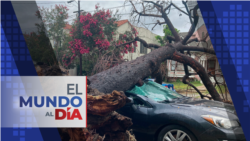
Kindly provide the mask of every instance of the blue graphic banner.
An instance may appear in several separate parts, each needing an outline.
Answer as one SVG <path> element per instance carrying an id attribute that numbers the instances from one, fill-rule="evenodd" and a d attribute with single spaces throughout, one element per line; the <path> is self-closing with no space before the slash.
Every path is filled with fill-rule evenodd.
<path id="1" fill-rule="evenodd" d="M 250 115 L 249 102 L 250 98 L 249 91 L 250 72 L 249 67 L 249 26 L 250 2 L 237 1 L 211 1 L 199 1 L 198 3 L 203 17 L 217 57 L 221 68 L 232 98 L 235 108 L 243 129 L 246 139 L 250 141 L 250 121 L 249 123 Z"/>
<path id="2" fill-rule="evenodd" d="M 10 92 L 4 93 L 1 88 L 1 111 L 4 111 L 6 108 L 4 103 L 6 102 L 15 103 L 17 96 L 22 95 L 23 87 L 22 83 L 13 82 L 10 76 L 37 76 L 37 74 L 34 66 L 22 32 L 19 25 L 16 15 L 13 9 L 11 1 L 1 1 L 1 87 L 5 88 Z M 28 126 L 33 119 L 30 119 L 30 111 L 21 110 L 20 113 L 19 121 L 13 122 L 13 128 L 1 128 L 1 140 L 4 141 L 41 141 L 45 140 L 47 141 L 51 140 L 56 141 L 61 141 L 57 128 L 23 128 Z M 3 99 L 4 95 L 9 95 L 13 95 L 13 99 Z M 2 123 L 6 122 L 7 118 L 2 118 L 1 121 Z M 8 108 L 14 108 L 14 103 L 12 107 Z"/>

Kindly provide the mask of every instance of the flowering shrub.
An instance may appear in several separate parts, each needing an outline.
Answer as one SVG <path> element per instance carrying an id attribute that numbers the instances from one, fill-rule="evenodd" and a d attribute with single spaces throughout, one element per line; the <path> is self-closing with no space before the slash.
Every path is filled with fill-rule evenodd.
<path id="1" fill-rule="evenodd" d="M 127 31 L 123 34 L 121 34 L 119 35 L 119 39 L 116 44 L 117 45 L 125 44 L 126 42 L 134 40 L 134 36 L 135 38 L 138 34 L 137 30 L 133 27 L 132 28 L 132 32 Z M 136 41 L 133 42 L 128 44 L 127 44 L 124 46 L 120 48 L 121 55 L 124 56 L 124 54 L 128 54 L 128 52 L 134 52 L 135 47 L 137 47 L 138 46 Z"/>
<path id="2" fill-rule="evenodd" d="M 135 28 L 132 28 L 130 32 L 129 31 L 124 34 L 119 35 L 119 40 L 113 41 L 113 36 L 116 36 L 115 31 L 116 33 L 117 26 L 116 17 L 111 16 L 111 12 L 108 10 L 100 9 L 99 5 L 96 5 L 94 14 L 82 12 L 80 16 L 80 22 L 78 22 L 78 17 L 75 21 L 70 32 L 70 36 L 71 36 L 73 40 L 69 42 L 69 46 L 68 47 L 71 53 L 71 55 L 68 54 L 64 56 L 65 60 L 65 65 L 69 65 L 77 57 L 75 56 L 81 57 L 82 54 L 86 54 L 84 58 L 90 58 L 82 62 L 85 63 L 91 59 L 94 64 L 99 56 L 113 50 L 120 59 L 126 53 L 130 52 L 134 52 L 134 47 L 132 46 L 137 46 L 136 42 L 116 48 L 116 46 L 127 42 L 133 40 L 138 34 Z M 113 66 L 115 65 L 110 65 Z"/>
<path id="3" fill-rule="evenodd" d="M 109 10 L 100 10 L 98 4 L 94 7 L 96 8 L 96 12 L 94 14 L 86 13 L 82 13 L 80 16 L 80 22 L 76 21 L 75 19 L 75 23 L 72 27 L 71 32 L 70 30 L 70 35 L 73 39 L 73 41 L 69 42 L 70 46 L 68 47 L 71 51 L 73 56 L 70 62 L 72 62 L 75 58 L 75 56 L 79 56 L 81 54 L 87 54 L 97 48 L 100 50 L 106 50 L 108 49 L 110 45 L 110 39 L 106 37 L 112 35 L 111 32 L 113 32 L 116 30 L 115 21 L 116 19 L 111 17 L 111 14 Z M 79 28 L 80 25 L 80 30 Z"/>

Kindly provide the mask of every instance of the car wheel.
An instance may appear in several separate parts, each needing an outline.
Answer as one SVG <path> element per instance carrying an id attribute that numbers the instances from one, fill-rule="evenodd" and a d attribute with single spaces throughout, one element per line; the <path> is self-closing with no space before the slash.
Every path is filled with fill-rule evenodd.
<path id="1" fill-rule="evenodd" d="M 161 130 L 158 136 L 158 141 L 196 141 L 196 139 L 192 133 L 184 128 L 180 126 L 175 125 L 171 125 L 166 127 Z"/>

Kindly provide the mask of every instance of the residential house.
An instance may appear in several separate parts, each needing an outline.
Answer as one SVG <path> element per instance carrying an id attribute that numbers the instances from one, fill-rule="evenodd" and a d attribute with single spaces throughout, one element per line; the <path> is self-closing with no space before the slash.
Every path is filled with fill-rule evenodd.
<path id="1" fill-rule="evenodd" d="M 200 52 L 191 52 L 191 57 L 195 59 L 200 62 L 207 72 L 211 72 L 213 74 L 217 74 L 218 79 L 217 80 L 221 82 L 225 80 L 219 75 L 223 75 L 222 74 L 217 57 L 216 56 L 216 55 L 205 54 Z M 183 64 L 173 61 L 169 60 L 167 65 L 168 75 L 168 81 L 175 81 L 178 79 L 182 79 L 185 74 L 183 66 Z M 194 33 L 191 37 L 191 39 L 196 38 L 199 40 L 203 39 L 206 36 L 207 32 L 208 32 L 203 19 L 200 11 L 198 11 L 199 17 L 200 17 Z M 213 49 L 213 45 L 212 44 L 209 35 L 208 38 L 206 40 L 207 43 L 201 42 L 200 43 L 194 42 L 187 45 L 191 46 L 197 46 L 205 48 L 209 48 Z M 189 9 L 193 9 L 193 7 L 198 3 L 195 1 L 190 1 L 186 4 L 188 4 Z M 190 76 L 191 80 L 192 79 L 200 80 L 199 76 L 197 75 L 195 76 Z M 187 35 L 187 31 L 186 33 L 179 33 L 181 37 L 182 38 L 183 38 Z M 189 68 L 190 73 L 194 72 L 193 69 Z M 212 82 L 214 82 L 214 80 L 215 79 L 211 78 Z"/>
<path id="2" fill-rule="evenodd" d="M 151 49 L 145 47 L 139 42 L 137 42 L 137 46 L 138 45 L 135 49 L 133 53 L 131 53 L 125 54 L 123 58 L 128 60 L 129 61 L 136 59 L 136 58 L 144 55 L 152 51 L 151 50 Z M 151 43 L 160 45 L 156 39 L 155 38 L 156 34 L 152 33 L 150 30 L 140 27 L 138 27 L 134 26 L 138 32 L 138 36 L 142 39 L 146 41 L 147 43 Z M 123 20 L 117 21 L 117 23 L 118 27 L 116 32 L 117 34 L 115 38 L 118 39 L 119 35 L 125 33 L 127 31 L 131 31 L 131 27 L 132 27 L 131 23 L 126 19 L 127 20 Z"/>

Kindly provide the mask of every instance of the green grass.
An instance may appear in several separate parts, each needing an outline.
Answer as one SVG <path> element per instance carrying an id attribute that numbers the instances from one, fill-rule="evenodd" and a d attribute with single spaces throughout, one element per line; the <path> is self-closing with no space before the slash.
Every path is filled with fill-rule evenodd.
<path id="1" fill-rule="evenodd" d="M 186 90 L 188 85 L 181 82 L 181 81 L 178 81 L 174 82 L 165 82 L 169 84 L 174 84 L 174 87 L 176 91 L 179 91 Z M 190 83 L 197 87 L 200 86 L 204 85 L 202 84 L 198 81 L 193 81 Z M 225 93 L 225 89 L 224 85 L 219 86 L 221 87 L 222 93 Z M 218 86 L 216 86 L 216 89 L 219 94 L 221 94 L 221 92 Z M 203 92 L 203 94 L 207 94 L 210 92 L 207 91 L 205 92 Z"/>
<path id="2" fill-rule="evenodd" d="M 174 84 L 174 87 L 176 91 L 181 90 L 186 90 L 188 85 L 183 83 L 184 82 L 178 81 L 174 82 L 167 82 L 165 83 Z M 204 84 L 202 84 L 198 81 L 194 81 L 190 82 L 190 83 L 197 87 L 197 86 L 201 86 Z"/>
<path id="3" fill-rule="evenodd" d="M 167 82 L 165 83 L 174 84 L 175 90 L 180 93 L 184 95 L 185 95 L 185 91 L 187 90 L 187 86 L 189 85 L 184 84 L 180 81 L 176 81 L 178 82 Z M 204 85 L 202 84 L 198 81 L 194 81 L 190 83 L 197 87 L 200 86 Z M 192 97 L 199 98 L 200 98 L 200 96 L 194 89 L 193 93 L 194 92 L 193 94 L 196 94 Z M 223 94 L 225 94 L 225 87 L 226 86 L 222 85 L 220 86 Z M 218 86 L 215 87 L 217 91 L 221 96 L 221 92 Z M 209 94 L 209 93 L 206 89 L 206 91 L 202 91 L 202 94 L 207 95 L 205 94 Z M 229 100 L 229 102 L 231 98 L 230 95 L 227 95 L 227 97 Z"/>
<path id="4" fill-rule="evenodd" d="M 215 87 L 218 92 L 221 93 L 220 89 L 221 88 L 223 94 L 224 92 L 225 94 L 225 86 L 224 85 L 220 85 L 220 88 L 218 86 Z"/>

